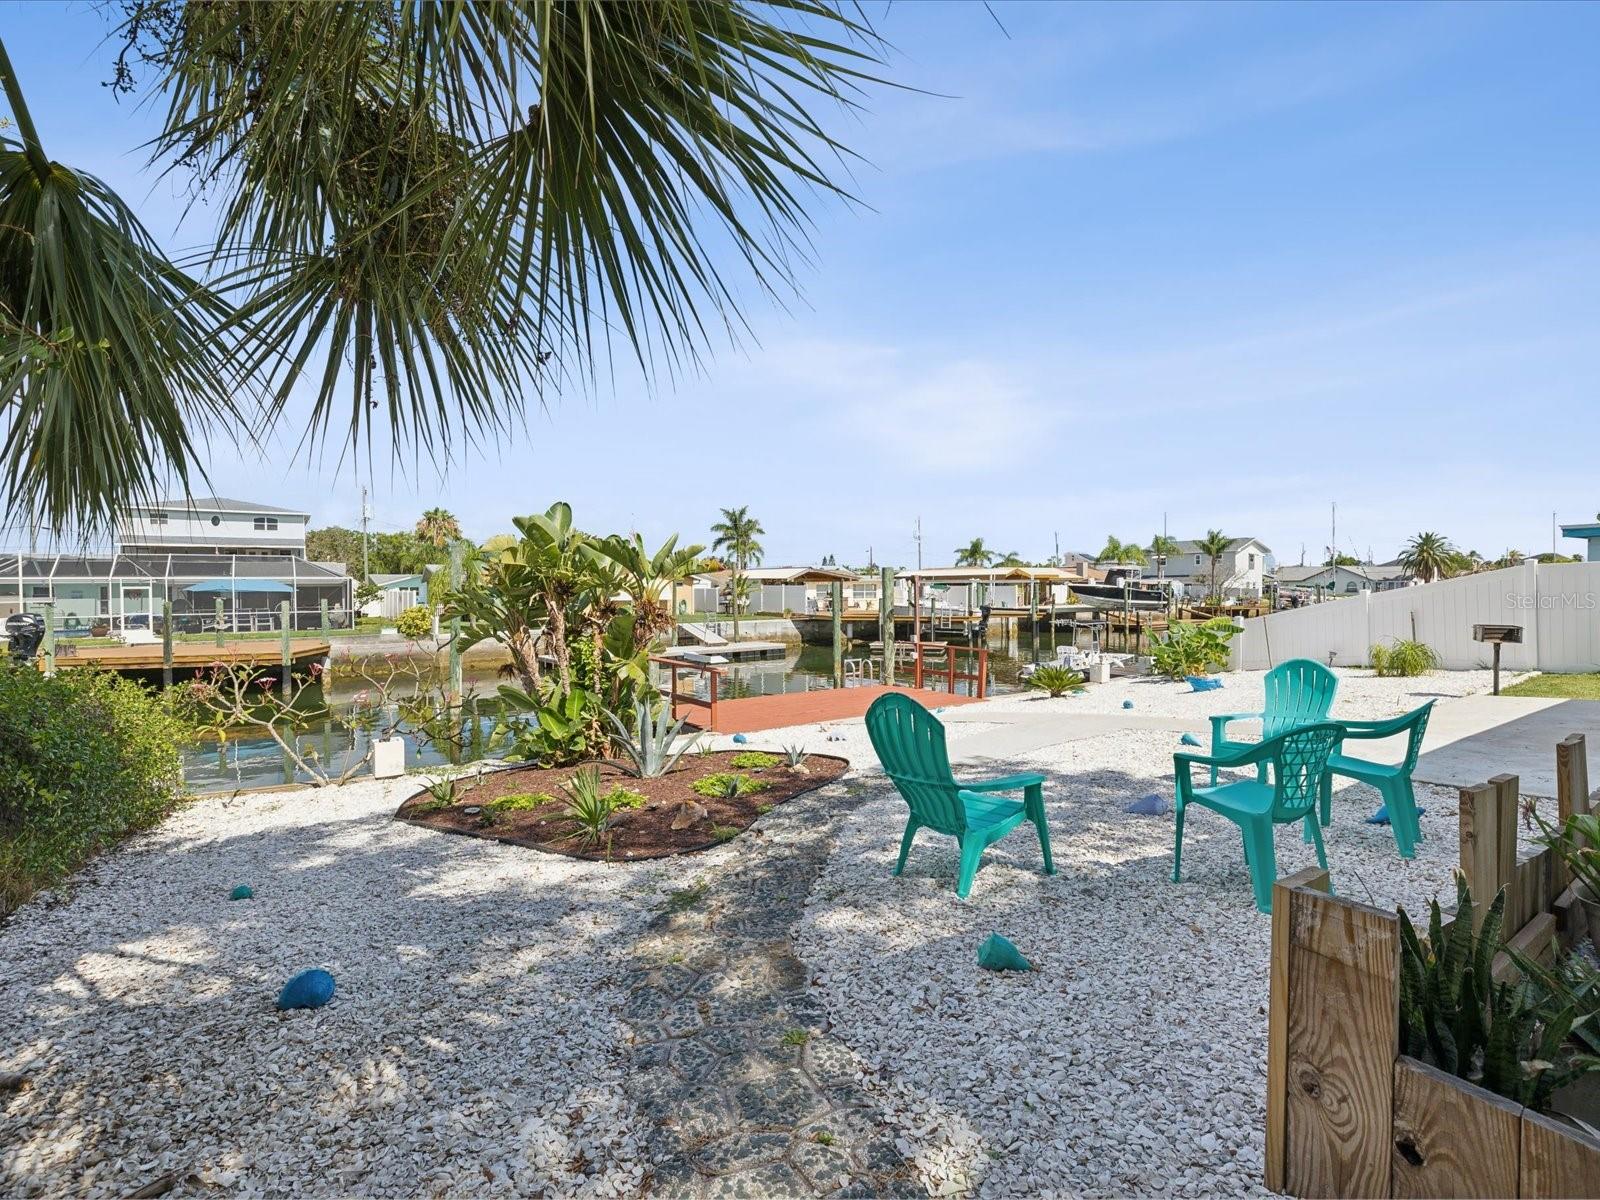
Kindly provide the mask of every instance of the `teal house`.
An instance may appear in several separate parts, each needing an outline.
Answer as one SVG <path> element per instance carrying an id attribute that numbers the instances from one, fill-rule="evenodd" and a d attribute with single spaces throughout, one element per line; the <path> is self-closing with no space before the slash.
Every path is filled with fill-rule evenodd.
<path id="1" fill-rule="evenodd" d="M 1600 562 L 1600 515 L 1597 515 L 1597 520 L 1593 522 L 1560 525 L 1560 530 L 1564 537 L 1585 540 L 1587 545 L 1585 559 L 1591 562 Z"/>

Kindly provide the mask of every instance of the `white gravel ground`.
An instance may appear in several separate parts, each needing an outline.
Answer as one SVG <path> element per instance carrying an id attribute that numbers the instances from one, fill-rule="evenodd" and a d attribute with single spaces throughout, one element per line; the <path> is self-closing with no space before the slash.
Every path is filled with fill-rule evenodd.
<path id="1" fill-rule="evenodd" d="M 906 807 L 886 783 L 871 781 L 878 796 L 847 819 L 797 935 L 800 954 L 812 967 L 840 1037 L 886 1080 L 879 1091 L 934 1193 L 969 1190 L 993 1197 L 1073 1191 L 1089 1196 L 1260 1194 L 1270 919 L 1256 912 L 1236 829 L 1213 813 L 1195 812 L 1186 829 L 1183 884 L 1171 883 L 1173 819 L 1125 815 L 1122 805 L 1151 791 L 1170 795 L 1177 733 L 1129 731 L 1048 747 L 1005 763 L 1006 770 L 1043 770 L 1058 876 L 1042 876 L 1038 845 L 1027 825 L 990 850 L 967 903 L 954 899 L 954 841 L 924 832 L 901 878 L 891 874 Z M 1447 889 L 1457 854 L 1454 793 L 1420 787 L 1425 842 L 1412 863 L 1399 859 L 1388 828 L 1364 825 L 1377 793 L 1353 784 L 1337 794 L 1327 841 L 1335 888 L 1372 904 L 1420 906 Z M 1101 712 L 1119 709 L 1122 696 L 1168 715 L 1253 708 L 1260 700 L 1259 675 L 1210 694 L 1144 681 L 1119 682 L 1090 693 Z M 1429 695 L 1477 690 L 1487 681 L 1457 674 L 1396 681 L 1344 671 L 1338 715 L 1383 716 L 1407 710 Z M 1009 936 L 1042 969 L 1029 975 L 995 975 L 976 968 L 976 949 L 991 931 Z M 1295 828 L 1278 831 L 1279 871 L 1286 874 L 1316 861 Z M 1039 703 L 1018 697 L 996 700 L 989 710 Z"/>
<path id="2" fill-rule="evenodd" d="M 609 952 L 677 877 L 671 866 L 607 867 L 419 829 L 389 819 L 414 781 L 203 800 L 77 877 L 71 895 L 35 901 L 0 929 L 0 1070 L 28 1069 L 34 1085 L 0 1107 L 0 1195 L 124 1195 L 172 1171 L 181 1172 L 175 1194 L 435 1195 L 481 1193 L 627 1195 L 636 1193 L 643 1169 L 619 1081 Z M 272 1001 L 290 974 L 315 965 L 334 973 L 339 991 L 328 1009 L 279 1014 Z M 237 883 L 254 886 L 254 900 L 227 901 Z"/>
<path id="3" fill-rule="evenodd" d="M 0 1071 L 26 1070 L 34 1085 L 0 1104 L 0 1195 L 121 1195 L 175 1172 L 174 1194 L 635 1195 L 641 1186 L 641 1129 L 619 1086 L 619 955 L 662 896 L 746 841 L 682 862 L 601 866 L 418 829 L 389 819 L 413 781 L 202 800 L 77 877 L 69 893 L 37 899 L 0 928 Z M 1014 766 L 1044 770 L 1059 876 L 1045 878 L 1026 828 L 991 850 L 968 903 L 955 901 L 953 842 L 924 833 L 902 879 L 890 876 L 905 806 L 875 773 L 862 780 L 875 797 L 846 820 L 796 936 L 840 1035 L 872 1069 L 890 1120 L 934 1193 L 1234 1194 L 1259 1192 L 1268 920 L 1255 912 L 1236 833 L 1219 818 L 1197 812 L 1185 842 L 1185 883 L 1169 883 L 1172 819 L 1123 815 L 1127 800 L 1169 787 L 1176 732 L 1133 730 L 1071 742 L 1053 738 L 1050 726 L 1076 712 L 1132 712 L 1184 721 L 1260 705 L 1260 673 L 1232 674 L 1218 693 L 1144 680 L 1119 681 L 1058 702 L 1017 695 L 949 710 L 951 750 L 958 759 L 1026 723 L 1041 736 Z M 1342 794 L 1327 839 L 1336 887 L 1379 904 L 1419 903 L 1446 886 L 1455 857 L 1454 794 L 1423 789 L 1425 842 L 1414 864 L 1397 859 L 1388 830 L 1360 824 L 1376 797 L 1355 787 Z M 1487 671 L 1391 681 L 1343 670 L 1338 715 L 1390 716 L 1432 697 L 1486 689 Z M 751 748 L 798 743 L 875 768 L 860 720 L 770 732 L 748 738 Z M 334 972 L 340 992 L 327 1010 L 279 1014 L 271 1003 L 288 975 L 314 965 Z M 1043 969 L 1024 977 L 977 971 L 975 948 L 991 930 L 1011 936 Z M 1281 871 L 1313 861 L 1294 830 L 1279 833 Z M 251 902 L 225 899 L 238 882 L 256 888 Z"/>

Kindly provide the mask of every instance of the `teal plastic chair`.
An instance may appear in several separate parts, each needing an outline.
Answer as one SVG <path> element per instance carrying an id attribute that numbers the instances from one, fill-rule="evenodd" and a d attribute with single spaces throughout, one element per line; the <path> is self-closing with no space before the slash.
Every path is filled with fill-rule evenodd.
<path id="1" fill-rule="evenodd" d="M 1412 778 L 1434 703 L 1431 699 L 1420 707 L 1399 717 L 1381 721 L 1342 720 L 1337 722 L 1344 731 L 1344 739 L 1379 739 L 1405 734 L 1408 738 L 1406 754 L 1399 765 L 1380 764 L 1336 752 L 1330 757 L 1322 783 L 1320 822 L 1325 826 L 1331 819 L 1332 777 L 1338 774 L 1375 787 L 1381 794 L 1400 856 L 1407 859 L 1414 858 L 1416 842 L 1422 840 Z"/>
<path id="2" fill-rule="evenodd" d="M 1262 741 L 1268 740 L 1293 728 L 1327 720 L 1337 691 L 1338 677 L 1327 667 L 1310 659 L 1291 659 L 1268 671 L 1265 677 L 1265 707 L 1259 712 L 1219 714 L 1211 717 L 1212 735 L 1211 754 L 1219 757 L 1253 744 L 1228 740 L 1225 725 L 1234 720 L 1258 719 L 1262 721 Z M 1265 762 L 1258 765 L 1258 780 L 1265 781 Z M 1209 783 L 1216 786 L 1217 772 L 1213 767 Z"/>
<path id="3" fill-rule="evenodd" d="M 1175 754 L 1176 798 L 1173 882 L 1181 882 L 1181 857 L 1186 809 L 1195 803 L 1226 817 L 1240 828 L 1257 908 L 1270 914 L 1273 883 L 1277 877 L 1273 826 L 1303 820 L 1315 844 L 1318 863 L 1326 870 L 1326 855 L 1315 811 L 1328 762 L 1345 731 L 1334 721 L 1301 726 L 1268 740 L 1222 755 Z M 1190 768 L 1195 765 L 1230 768 L 1254 765 L 1271 771 L 1271 782 L 1240 780 L 1218 786 L 1194 787 Z"/>
<path id="4" fill-rule="evenodd" d="M 864 718 L 871 742 L 886 772 L 910 809 L 894 873 L 901 874 L 918 830 L 926 828 L 955 838 L 960 848 L 960 871 L 956 895 L 964 900 L 968 896 L 984 850 L 1026 821 L 1033 824 L 1037 832 L 1046 874 L 1055 874 L 1042 795 L 1044 774 L 1022 774 L 979 782 L 956 782 L 949 765 L 943 724 L 916 701 L 897 693 L 887 693 L 872 704 Z M 1023 792 L 1023 800 L 1006 799 L 993 793 Z"/>

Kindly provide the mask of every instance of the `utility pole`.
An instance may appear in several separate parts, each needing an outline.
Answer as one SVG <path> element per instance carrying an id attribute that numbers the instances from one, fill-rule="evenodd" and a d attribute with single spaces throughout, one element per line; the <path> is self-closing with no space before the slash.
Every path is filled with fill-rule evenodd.
<path id="1" fill-rule="evenodd" d="M 1336 529 L 1337 525 L 1336 512 L 1336 502 L 1330 501 L 1331 518 L 1329 555 L 1331 564 L 1336 564 L 1338 555 Z"/>
<path id="2" fill-rule="evenodd" d="M 1055 560 L 1055 565 L 1059 568 L 1062 564 L 1059 539 L 1059 531 L 1053 533 L 1054 542 Z"/>
<path id="3" fill-rule="evenodd" d="M 363 485 L 361 491 L 361 511 L 363 554 L 363 566 L 362 577 L 364 582 L 370 578 L 370 565 L 369 536 L 368 531 L 370 516 L 370 507 L 367 502 L 368 492 L 367 486 Z"/>
<path id="4" fill-rule="evenodd" d="M 916 543 L 917 551 L 917 563 L 919 572 L 923 567 L 922 551 L 922 536 L 921 519 L 919 515 L 916 519 L 914 539 Z"/>

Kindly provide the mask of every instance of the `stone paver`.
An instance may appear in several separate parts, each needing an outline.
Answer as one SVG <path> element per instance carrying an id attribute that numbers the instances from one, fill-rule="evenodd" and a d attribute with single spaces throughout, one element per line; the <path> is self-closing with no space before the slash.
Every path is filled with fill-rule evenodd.
<path id="1" fill-rule="evenodd" d="M 868 1097 L 855 1081 L 857 1068 L 849 1050 L 829 1034 L 823 1005 L 807 991 L 807 969 L 792 951 L 787 931 L 797 921 L 828 850 L 828 820 L 854 807 L 858 786 L 847 782 L 814 792 L 773 814 L 740 839 L 739 854 L 676 895 L 638 943 L 622 1016 L 633 1037 L 627 1089 L 652 1129 L 647 1144 L 652 1159 L 651 1196 L 706 1199 L 727 1197 L 918 1196 L 925 1194 Z"/>

